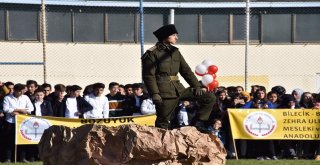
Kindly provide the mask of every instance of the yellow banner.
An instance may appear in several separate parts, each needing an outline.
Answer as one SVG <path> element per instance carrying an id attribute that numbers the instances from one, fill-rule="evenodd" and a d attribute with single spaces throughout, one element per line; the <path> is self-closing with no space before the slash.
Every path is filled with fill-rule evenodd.
<path id="1" fill-rule="evenodd" d="M 320 140 L 320 110 L 312 109 L 228 109 L 229 118 L 233 139 L 280 139 L 284 140 L 288 139 L 299 140 Z"/>
<path id="2" fill-rule="evenodd" d="M 16 145 L 27 144 L 38 144 L 45 129 L 46 129 L 53 125 L 61 125 L 73 128 L 75 128 L 85 124 L 100 124 L 110 126 L 117 126 L 125 124 L 136 124 L 141 125 L 154 126 L 156 117 L 156 115 L 144 116 L 129 116 L 116 118 L 98 119 L 72 119 L 56 117 L 46 117 L 26 115 L 16 115 Z"/>

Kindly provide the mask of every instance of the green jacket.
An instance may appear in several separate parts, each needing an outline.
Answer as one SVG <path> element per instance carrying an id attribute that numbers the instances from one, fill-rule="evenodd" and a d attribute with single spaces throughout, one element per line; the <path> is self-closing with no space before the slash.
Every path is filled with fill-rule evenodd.
<path id="1" fill-rule="evenodd" d="M 175 98 L 181 95 L 185 88 L 180 82 L 179 80 L 171 80 L 169 76 L 177 76 L 178 72 L 192 88 L 200 87 L 201 86 L 198 80 L 181 54 L 178 48 L 171 45 L 166 45 L 162 43 L 158 42 L 157 44 L 145 52 L 141 59 L 142 59 L 142 77 L 147 89 L 150 94 L 159 94 L 163 98 Z"/>

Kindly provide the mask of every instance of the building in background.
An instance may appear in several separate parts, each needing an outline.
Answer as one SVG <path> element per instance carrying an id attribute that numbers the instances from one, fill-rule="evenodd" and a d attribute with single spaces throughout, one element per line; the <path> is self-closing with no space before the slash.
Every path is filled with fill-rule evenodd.
<path id="1" fill-rule="evenodd" d="M 46 0 L 47 45 L 46 44 L 47 60 L 46 64 L 47 72 L 47 81 L 52 84 L 79 84 L 83 86 L 96 82 L 108 83 L 114 81 L 125 84 L 141 81 L 139 14 L 139 1 L 124 0 L 120 1 L 71 0 Z M 318 62 L 320 58 L 320 0 L 294 1 L 286 2 L 272 0 L 266 1 L 256 0 L 250 3 L 251 8 L 250 43 L 248 61 L 248 85 L 260 84 L 265 85 L 269 90 L 272 86 L 279 85 L 286 87 L 288 91 L 298 87 L 310 92 L 319 92 L 320 84 L 319 80 L 320 68 Z M 221 0 L 206 0 L 196 1 L 186 0 L 162 1 L 157 2 L 149 1 L 144 1 L 144 45 L 145 49 L 152 47 L 156 40 L 152 33 L 157 28 L 173 20 L 179 32 L 179 42 L 178 46 L 191 67 L 195 67 L 205 59 L 211 59 L 219 68 L 217 78 L 222 86 L 239 85 L 244 86 L 245 58 L 245 2 L 236 0 L 226 2 Z M 41 0 L 11 0 L 0 0 L 0 81 L 24 82 L 29 79 L 34 79 L 43 82 L 43 65 L 20 65 L 19 62 L 41 63 L 43 59 L 43 47 L 41 41 Z"/>

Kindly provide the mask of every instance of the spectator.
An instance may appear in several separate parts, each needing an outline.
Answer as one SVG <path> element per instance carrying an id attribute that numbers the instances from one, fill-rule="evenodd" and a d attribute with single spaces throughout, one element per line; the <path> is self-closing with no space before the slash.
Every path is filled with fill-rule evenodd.
<path id="1" fill-rule="evenodd" d="M 59 114 L 60 110 L 62 107 L 62 101 L 65 95 L 66 87 L 62 84 L 56 84 L 54 87 L 55 91 L 44 98 L 44 100 L 46 100 L 50 102 L 52 106 L 53 112 L 53 116 L 59 117 L 57 116 L 63 116 L 63 114 Z"/>
<path id="2" fill-rule="evenodd" d="M 275 143 L 271 140 L 261 140 L 257 141 L 248 141 L 248 147 L 250 143 L 251 142 L 251 146 L 255 146 L 254 149 L 257 149 L 256 154 L 257 152 L 257 160 L 267 160 L 271 159 L 275 160 L 279 159 L 276 156 L 274 144 Z M 272 104 L 269 102 L 267 102 L 265 90 L 261 89 L 257 89 L 253 96 L 253 99 L 245 104 L 243 107 L 244 108 L 259 108 L 257 109 L 273 108 Z"/>
<path id="3" fill-rule="evenodd" d="M 133 94 L 132 88 L 132 84 L 126 84 L 124 87 L 126 95 L 127 96 L 129 96 Z"/>
<path id="4" fill-rule="evenodd" d="M 92 85 L 93 91 L 93 93 L 91 93 L 85 96 L 85 100 L 91 104 L 93 108 L 94 109 L 85 113 L 85 118 L 108 118 L 109 116 L 109 105 L 108 98 L 105 96 L 103 94 L 105 87 L 106 86 L 102 83 L 96 83 Z"/>
<path id="5" fill-rule="evenodd" d="M 140 111 L 143 100 L 148 99 L 148 95 L 144 94 L 143 89 L 144 88 L 143 84 L 139 83 L 135 83 L 132 85 L 133 95 L 127 97 L 125 103 L 125 115 L 131 116 L 132 115 L 142 115 L 141 111 Z"/>
<path id="6" fill-rule="evenodd" d="M 253 97 L 253 96 L 256 91 L 257 90 L 261 87 L 258 85 L 253 85 L 252 84 L 251 89 L 250 95 L 252 99 Z"/>
<path id="7" fill-rule="evenodd" d="M 35 95 L 34 93 L 35 91 L 38 87 L 38 83 L 34 80 L 28 80 L 26 83 L 27 88 L 27 92 L 24 94 L 27 95 L 33 103 L 34 99 L 35 101 Z"/>
<path id="8" fill-rule="evenodd" d="M 191 121 L 189 116 L 188 109 L 192 108 L 189 106 L 191 106 L 190 101 L 181 101 L 181 102 L 178 108 L 179 110 L 177 116 L 178 123 L 180 127 L 183 126 L 187 126 L 189 125 Z"/>
<path id="9" fill-rule="evenodd" d="M 4 125 L 6 132 L 5 134 L 7 138 L 5 144 L 7 145 L 5 149 L 6 151 L 6 162 L 11 162 L 12 155 L 14 150 L 15 142 L 15 115 L 20 114 L 31 114 L 31 113 L 34 109 L 34 108 L 29 98 L 25 95 L 23 95 L 23 91 L 25 87 L 25 86 L 21 84 L 18 84 L 14 85 L 14 92 L 4 98 L 3 107 L 6 117 Z M 20 161 L 24 162 L 28 162 L 26 158 L 26 150 L 25 146 L 19 146 L 20 150 Z"/>
<path id="10" fill-rule="evenodd" d="M 235 154 L 235 151 L 232 139 L 231 127 L 230 126 L 228 113 L 227 109 L 231 106 L 231 99 L 230 101 L 227 97 L 227 94 L 225 90 L 221 90 L 223 91 L 217 91 L 216 96 L 218 98 L 216 103 L 213 107 L 213 110 L 210 116 L 210 121 L 214 121 L 213 120 L 218 118 L 221 119 L 222 123 L 222 125 L 224 125 L 224 127 L 222 127 L 222 129 L 225 133 L 225 137 L 226 141 L 225 145 L 226 149 L 232 153 L 231 155 Z"/>
<path id="11" fill-rule="evenodd" d="M 258 89 L 254 95 L 253 94 L 253 99 L 245 104 L 242 108 L 259 108 L 257 109 L 266 108 L 272 108 L 270 109 L 274 108 L 272 104 L 271 103 L 267 101 L 266 96 L 266 94 L 264 90 Z"/>
<path id="12" fill-rule="evenodd" d="M 126 96 L 126 94 L 125 90 L 124 85 L 120 84 L 119 87 L 119 93 L 124 96 Z"/>
<path id="13" fill-rule="evenodd" d="M 109 117 L 115 117 L 124 116 L 124 106 L 125 96 L 121 95 L 119 92 L 119 84 L 115 82 L 111 82 L 110 84 L 109 82 L 109 89 L 110 93 L 106 95 L 109 101 Z"/>
<path id="14" fill-rule="evenodd" d="M 306 108 L 306 109 L 313 108 L 313 97 L 311 93 L 309 92 L 304 92 L 301 97 L 302 97 L 300 103 L 301 107 Z"/>
<path id="15" fill-rule="evenodd" d="M 277 93 L 273 91 L 270 91 L 270 93 L 269 91 L 267 95 L 268 101 L 271 105 L 272 103 L 272 108 L 274 108 L 274 109 L 279 107 L 280 105 L 280 103 L 279 98 Z"/>
<path id="16" fill-rule="evenodd" d="M 283 156 L 284 158 L 297 159 L 298 159 L 296 150 L 295 150 L 297 143 L 297 141 L 291 140 L 282 140 L 281 143 L 283 147 L 284 151 Z M 285 106 L 281 106 L 281 108 L 290 109 L 300 109 L 294 105 L 296 105 L 295 103 L 294 96 L 289 94 L 284 94 L 282 97 L 282 105 L 286 105 Z M 310 148 L 306 146 L 310 144 L 310 142 L 306 141 L 302 140 L 304 141 L 299 141 L 298 144 L 300 146 L 305 145 L 303 148 L 304 154 L 308 154 L 306 153 L 309 152 Z M 306 147 L 308 148 L 305 148 Z"/>
<path id="17" fill-rule="evenodd" d="M 93 84 L 89 84 L 91 85 L 87 85 L 84 90 L 83 92 L 83 96 L 84 96 L 94 93 Z"/>
<path id="18" fill-rule="evenodd" d="M 42 90 L 43 88 L 44 93 L 44 97 L 46 97 L 50 95 L 52 91 L 52 87 L 51 84 L 45 83 L 41 85 Z"/>
<path id="19" fill-rule="evenodd" d="M 244 106 L 246 102 L 245 99 L 241 94 L 242 93 L 235 93 L 233 97 L 231 99 L 231 103 L 229 107 L 227 108 L 240 108 Z"/>
<path id="20" fill-rule="evenodd" d="M 64 98 L 64 99 L 62 102 L 62 107 L 60 110 L 61 117 L 72 118 L 84 118 L 84 113 L 85 113 L 92 110 L 93 108 L 84 98 L 80 96 L 81 91 L 82 89 L 80 86 L 76 85 L 72 85 L 70 88 L 70 96 Z"/>
<path id="21" fill-rule="evenodd" d="M 295 106 L 299 108 L 301 107 L 300 103 L 303 92 L 304 93 L 302 89 L 298 88 L 297 88 L 292 91 L 292 95 L 294 99 L 295 103 Z"/>
<path id="22" fill-rule="evenodd" d="M 35 100 L 33 103 L 34 109 L 35 110 L 31 112 L 32 115 L 41 116 L 53 116 L 53 112 L 52 107 L 50 102 L 46 100 L 44 100 L 45 92 L 42 88 L 38 88 L 34 93 L 35 93 Z M 38 149 L 37 145 L 30 145 L 28 154 L 30 155 L 30 161 L 32 161 L 39 160 L 38 153 Z"/>
<path id="23" fill-rule="evenodd" d="M 3 107 L 3 103 L 4 97 L 8 95 L 8 94 L 12 94 L 13 93 L 13 89 L 14 85 L 12 82 L 7 82 L 3 84 L 0 87 L 0 126 L 2 126 L 2 121 L 3 123 L 2 119 L 4 116 Z M 1 81 L 0 83 L 1 85 Z"/>
<path id="24" fill-rule="evenodd" d="M 244 88 L 241 86 L 237 86 L 236 89 L 236 93 L 240 94 L 240 93 L 244 91 Z"/>
<path id="25" fill-rule="evenodd" d="M 35 94 L 35 99 L 33 103 L 34 109 L 31 114 L 33 115 L 40 116 L 53 116 L 53 112 L 52 107 L 50 102 L 46 100 L 44 100 L 45 93 L 44 89 L 39 88 L 34 92 Z"/>
<path id="26" fill-rule="evenodd" d="M 213 125 L 211 126 L 212 128 L 211 127 L 212 131 L 212 134 L 216 135 L 221 141 L 224 144 L 222 145 L 226 145 L 226 140 L 225 133 L 222 128 L 222 121 L 219 119 L 214 119 L 213 121 Z M 235 153 L 233 153 L 227 150 L 227 157 L 230 158 L 235 158 L 236 154 L 235 156 Z"/>

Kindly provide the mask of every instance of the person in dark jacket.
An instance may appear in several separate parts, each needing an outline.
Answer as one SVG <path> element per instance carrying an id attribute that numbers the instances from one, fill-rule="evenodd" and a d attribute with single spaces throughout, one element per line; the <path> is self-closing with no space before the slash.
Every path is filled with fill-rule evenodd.
<path id="1" fill-rule="evenodd" d="M 45 94 L 44 88 L 40 88 L 40 87 L 34 91 L 35 99 L 32 103 L 33 103 L 34 109 L 35 110 L 31 112 L 31 115 L 40 116 L 53 116 L 53 112 L 52 107 L 50 102 L 46 100 L 44 100 Z M 40 160 L 38 156 L 38 149 L 37 145 L 29 145 L 28 148 L 28 154 L 30 158 L 30 161 L 33 161 Z"/>
<path id="2" fill-rule="evenodd" d="M 52 107 L 50 102 L 46 100 L 44 100 L 45 93 L 43 89 L 42 88 L 38 88 L 35 92 L 35 100 L 33 101 L 34 111 L 31 112 L 32 115 L 41 116 L 53 116 L 53 112 Z"/>
<path id="3" fill-rule="evenodd" d="M 56 84 L 54 87 L 55 91 L 47 96 L 44 97 L 44 100 L 46 100 L 50 102 L 53 110 L 53 116 L 57 117 L 61 116 L 58 114 L 60 113 L 60 109 L 62 106 L 62 102 L 64 98 L 66 89 L 65 85 L 61 84 Z"/>
<path id="4" fill-rule="evenodd" d="M 128 96 L 127 97 L 125 100 L 125 104 L 124 109 L 126 117 L 127 116 L 138 115 L 142 115 L 141 110 L 140 112 L 141 105 L 143 101 L 143 100 L 148 99 L 148 95 L 144 93 L 143 88 L 143 84 L 139 83 L 133 83 L 132 86 L 133 94 Z"/>
<path id="5" fill-rule="evenodd" d="M 208 133 L 208 125 L 205 125 L 210 115 L 212 107 L 215 102 L 215 97 L 213 93 L 205 92 L 201 89 L 201 85 L 185 60 L 177 47 L 173 46 L 177 41 L 178 37 L 177 36 L 178 32 L 173 24 L 165 25 L 152 33 L 157 37 L 158 41 L 155 46 L 146 51 L 142 58 L 142 77 L 148 91 L 156 106 L 156 112 L 157 116 L 155 126 L 166 129 L 171 129 L 171 125 L 170 123 L 175 110 L 181 100 L 189 100 L 198 101 L 200 107 L 196 113 L 195 119 L 192 123 L 202 132 Z M 178 73 L 183 77 L 190 86 L 190 88 L 185 88 L 179 80 Z"/>
<path id="6" fill-rule="evenodd" d="M 81 87 L 77 85 L 74 85 L 70 87 L 70 95 L 64 98 L 62 102 L 62 106 L 60 110 L 59 116 L 61 117 L 72 118 L 84 118 L 83 114 L 93 109 L 93 107 L 82 97 L 80 95 L 82 89 Z"/>

